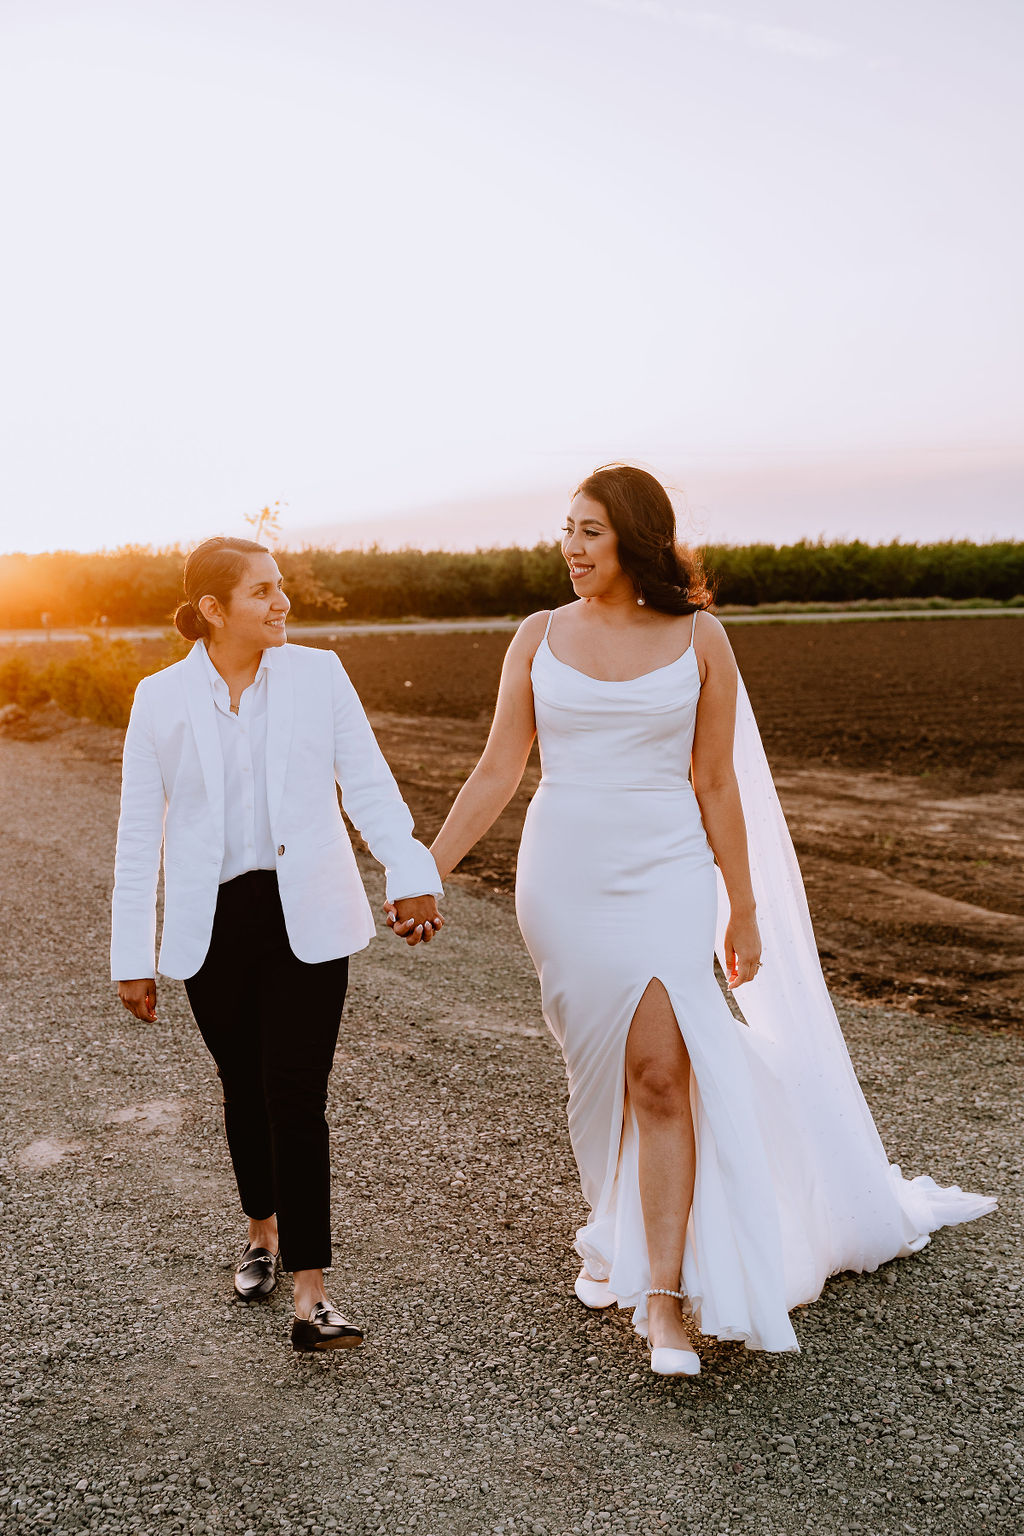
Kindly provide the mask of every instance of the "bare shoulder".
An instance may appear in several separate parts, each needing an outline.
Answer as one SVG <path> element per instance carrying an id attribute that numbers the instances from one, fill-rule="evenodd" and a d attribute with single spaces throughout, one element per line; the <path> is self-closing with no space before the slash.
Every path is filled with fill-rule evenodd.
<path id="1" fill-rule="evenodd" d="M 519 626 L 509 647 L 508 655 L 510 659 L 521 660 L 529 663 L 532 659 L 545 635 L 552 610 L 542 610 L 529 615 Z"/>
<path id="2" fill-rule="evenodd" d="M 708 610 L 698 610 L 696 617 L 695 632 L 696 638 L 704 643 L 723 643 L 728 646 L 728 639 L 726 630 L 719 618 Z"/>
<path id="3" fill-rule="evenodd" d="M 700 610 L 694 626 L 694 646 L 698 662 L 704 668 L 736 670 L 735 659 L 725 626 L 716 616 L 706 610 Z"/>

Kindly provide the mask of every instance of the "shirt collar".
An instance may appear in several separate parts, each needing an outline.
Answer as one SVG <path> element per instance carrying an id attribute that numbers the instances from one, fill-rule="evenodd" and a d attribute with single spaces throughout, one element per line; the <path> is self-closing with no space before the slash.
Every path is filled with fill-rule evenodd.
<path id="1" fill-rule="evenodd" d="M 202 652 L 203 663 L 216 700 L 230 711 L 230 694 L 227 684 L 213 663 L 206 643 L 201 640 L 197 642 Z M 273 670 L 277 659 L 275 653 L 280 647 L 267 648 L 263 651 L 260 665 L 254 679 L 254 684 L 258 682 L 264 674 Z"/>
<path id="2" fill-rule="evenodd" d="M 198 643 L 202 654 L 203 663 L 215 700 L 221 702 L 225 699 L 230 702 L 229 691 L 225 682 L 211 660 L 207 645 L 201 639 Z"/>

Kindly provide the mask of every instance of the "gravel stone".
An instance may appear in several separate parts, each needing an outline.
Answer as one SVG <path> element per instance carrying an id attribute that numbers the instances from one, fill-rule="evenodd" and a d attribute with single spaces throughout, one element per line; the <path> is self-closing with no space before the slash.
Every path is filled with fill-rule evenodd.
<path id="1" fill-rule="evenodd" d="M 106 977 L 109 886 L 119 778 L 110 763 L 63 755 L 59 743 L 0 741 L 0 835 L 3 1105 L 0 1154 L 6 1301 L 0 1317 L 0 1531 L 456 1536 L 652 1536 L 964 1536 L 1019 1536 L 1024 1530 L 1021 1333 L 1021 1038 L 871 1007 L 839 1005 L 852 1053 L 889 1152 L 905 1169 L 999 1195 L 999 1214 L 937 1236 L 924 1251 L 872 1275 L 833 1277 L 817 1304 L 794 1314 L 802 1354 L 775 1358 L 707 1340 L 701 1377 L 675 1382 L 653 1377 L 625 1314 L 587 1314 L 573 1298 L 571 1235 L 584 1216 L 565 1128 L 563 1064 L 540 1019 L 536 982 L 507 901 L 453 885 L 446 933 L 427 951 L 410 951 L 387 935 L 356 958 L 331 1085 L 336 1300 L 368 1330 L 362 1351 L 315 1358 L 290 1351 L 288 1285 L 261 1307 L 233 1304 L 230 1274 L 244 1232 L 223 1141 L 216 1080 L 177 983 L 161 983 L 158 1024 L 140 1026 L 117 1005 Z M 366 864 L 370 892 L 379 900 L 380 872 Z"/>

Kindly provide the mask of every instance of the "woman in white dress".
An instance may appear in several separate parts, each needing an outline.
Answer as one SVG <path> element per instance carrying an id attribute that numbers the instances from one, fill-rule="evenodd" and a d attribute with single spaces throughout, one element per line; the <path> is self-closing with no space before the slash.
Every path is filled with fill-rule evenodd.
<path id="1" fill-rule="evenodd" d="M 540 978 L 545 1019 L 563 1051 L 569 1079 L 568 1127 L 590 1216 L 575 1242 L 584 1264 L 575 1289 L 585 1306 L 628 1306 L 659 1374 L 697 1374 L 687 1315 L 701 1332 L 769 1351 L 798 1349 L 788 1311 L 815 1298 L 831 1272 L 868 1269 L 925 1245 L 931 1230 L 990 1211 L 995 1202 L 891 1169 L 853 1072 L 820 971 L 799 873 L 725 629 L 706 609 L 710 599 L 695 565 L 677 544 L 672 504 L 661 485 L 643 470 L 615 464 L 596 471 L 573 494 L 562 547 L 578 602 L 525 620 L 508 648 L 489 742 L 431 848 L 442 880 L 494 822 L 520 782 L 535 733 L 539 735 L 543 778 L 527 814 L 518 863 L 517 918 Z M 716 934 L 719 960 L 745 1022 L 735 1019 L 714 976 Z"/>

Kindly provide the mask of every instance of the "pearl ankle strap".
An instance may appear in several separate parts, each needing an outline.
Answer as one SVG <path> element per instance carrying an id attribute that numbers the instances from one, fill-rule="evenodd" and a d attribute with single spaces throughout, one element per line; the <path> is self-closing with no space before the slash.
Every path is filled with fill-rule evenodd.
<path id="1" fill-rule="evenodd" d="M 686 1294 L 679 1291 L 663 1288 L 651 1288 L 644 1293 L 647 1298 L 657 1295 L 666 1295 L 683 1301 L 687 1299 Z"/>

